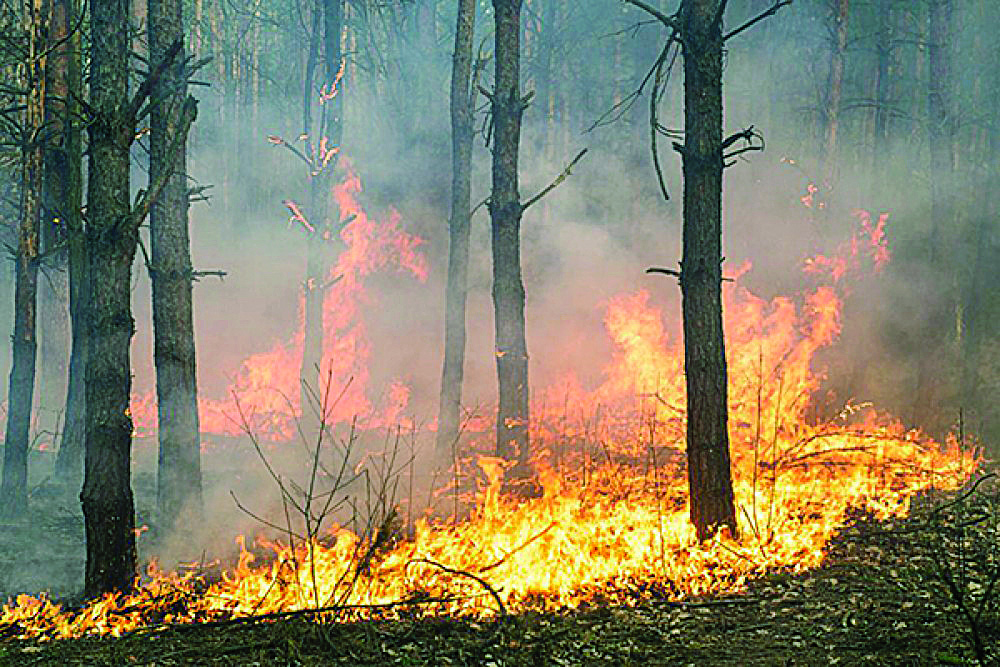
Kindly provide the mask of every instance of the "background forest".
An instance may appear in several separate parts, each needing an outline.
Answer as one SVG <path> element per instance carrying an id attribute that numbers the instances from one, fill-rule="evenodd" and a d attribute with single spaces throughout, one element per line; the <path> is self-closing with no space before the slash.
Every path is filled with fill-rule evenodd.
<path id="1" fill-rule="evenodd" d="M 1000 228 L 992 188 L 1000 184 L 996 4 L 985 0 L 626 0 L 268 0 L 33 0 L 0 8 L 0 239 L 15 260 L 0 267 L 0 325 L 14 333 L 0 355 L 0 376 L 10 376 L 0 509 L 0 596 L 30 591 L 0 609 L 0 640 L 129 633 L 138 628 L 320 610 L 334 620 L 475 616 L 498 618 L 496 640 L 508 614 L 663 601 L 682 606 L 815 575 L 841 558 L 863 571 L 872 559 L 892 578 L 905 549 L 870 555 L 851 541 L 904 535 L 919 558 L 906 565 L 922 602 L 947 621 L 919 645 L 898 634 L 877 651 L 904 647 L 926 657 L 965 638 L 983 665 L 1000 575 L 994 541 L 1000 506 L 992 472 L 972 479 L 1000 450 L 1000 296 Z M 893 534 L 894 519 L 917 525 Z"/>
<path id="2" fill-rule="evenodd" d="M 799 1 L 731 44 L 725 70 L 726 131 L 752 125 L 764 133 L 767 151 L 728 171 L 723 242 L 729 265 L 753 261 L 749 282 L 760 294 L 783 293 L 800 280 L 796 263 L 815 247 L 847 237 L 853 208 L 889 213 L 893 259 L 886 274 L 865 284 L 848 304 L 841 341 L 829 358 L 833 407 L 847 399 L 871 402 L 937 434 L 950 428 L 962 407 L 967 425 L 989 442 L 1000 437 L 998 421 L 989 409 L 1000 390 L 1000 346 L 995 289 L 1000 241 L 995 222 L 997 70 L 992 65 L 1000 47 L 989 29 L 997 9 L 987 1 Z M 523 29 L 523 88 L 535 92 L 522 137 L 522 190 L 536 192 L 583 146 L 592 152 L 563 187 L 532 212 L 524 227 L 530 336 L 539 384 L 570 368 L 600 370 L 588 361 L 600 325 L 593 298 L 639 283 L 642 268 L 674 258 L 679 244 L 679 206 L 659 199 L 648 146 L 648 101 L 630 99 L 659 52 L 660 27 L 620 2 L 526 2 Z M 194 265 L 228 272 L 226 282 L 203 280 L 196 288 L 196 335 L 202 363 L 198 373 L 202 392 L 219 392 L 241 359 L 285 334 L 296 317 L 293 294 L 300 279 L 304 237 L 285 228 L 283 201 L 305 191 L 301 166 L 266 140 L 270 134 L 293 139 L 302 129 L 302 85 L 308 54 L 311 7 L 306 3 L 199 0 L 186 8 L 188 50 L 213 61 L 198 73 L 200 114 L 191 134 L 188 171 L 197 185 L 211 185 L 208 202 L 191 208 Z M 398 209 L 408 230 L 425 239 L 432 273 L 427 287 L 394 287 L 377 334 L 390 339 L 405 332 L 411 346 L 379 346 L 372 370 L 388 377 L 404 366 L 417 384 L 411 408 L 416 415 L 433 416 L 439 360 L 449 174 L 448 88 L 455 6 L 422 0 L 407 2 L 348 2 L 346 6 L 343 150 L 363 179 L 365 203 L 377 210 Z M 42 430 L 54 428 L 62 408 L 69 343 L 59 258 L 43 263 L 39 373 Z M 473 400 L 490 401 L 488 228 L 481 212 L 473 223 L 468 377 Z M 152 387 L 148 280 L 140 272 L 135 293 L 138 333 L 134 345 L 137 392 Z M 480 135 L 475 144 L 473 197 L 476 202 L 488 194 L 488 154 Z M 671 85 L 660 115 L 663 125 L 680 126 L 679 87 Z M 480 2 L 475 47 L 488 56 L 491 6 Z M 751 16 L 771 4 L 762 0 L 730 2 L 731 17 Z M 947 50 L 947 71 L 931 72 L 928 51 L 937 43 Z M 17 203 L 17 162 L 10 158 L 6 202 Z M 140 142 L 134 149 L 134 182 L 142 182 L 146 151 Z M 144 3 L 134 4 L 138 49 L 143 50 Z M 664 168 L 669 191 L 680 191 L 679 169 Z M 0 311 L 10 327 L 12 290 L 5 289 Z M 7 209 L 5 232 L 13 239 L 17 209 Z M 799 199 L 816 186 L 814 207 L 806 211 Z M 0 375 L 9 372 L 9 349 L 2 349 Z M 661 301 L 675 297 L 665 287 L 656 291 Z M 5 282 L 12 285 L 13 266 L 6 263 Z"/>

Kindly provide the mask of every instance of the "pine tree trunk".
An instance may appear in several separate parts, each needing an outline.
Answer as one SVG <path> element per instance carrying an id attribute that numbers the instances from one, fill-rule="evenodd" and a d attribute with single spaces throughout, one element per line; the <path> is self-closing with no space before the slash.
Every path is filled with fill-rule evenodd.
<path id="1" fill-rule="evenodd" d="M 88 277 L 89 273 L 85 238 L 80 210 L 82 195 L 82 139 L 80 125 L 75 119 L 78 115 L 81 84 L 81 42 L 78 30 L 68 39 L 66 59 L 67 91 L 62 148 L 65 158 L 66 198 L 61 211 L 65 225 L 67 247 L 69 312 L 71 321 L 71 347 L 66 395 L 66 405 L 62 435 L 55 466 L 55 478 L 67 489 L 79 489 L 83 473 L 83 458 L 85 438 L 85 367 L 88 327 L 85 316 L 89 295 Z M 79 11 L 79 3 L 75 0 L 59 0 L 67 5 L 66 21 L 68 26 L 73 26 Z"/>
<path id="2" fill-rule="evenodd" d="M 150 210 L 152 304 L 159 440 L 157 501 L 158 521 L 165 527 L 198 520 L 202 511 L 202 487 L 195 345 L 193 327 L 192 281 L 188 216 L 187 160 L 184 146 L 172 156 L 168 154 L 178 135 L 181 111 L 187 96 L 182 49 L 174 64 L 166 69 L 152 94 L 158 102 L 151 110 L 150 157 L 149 179 L 152 183 L 166 173 L 172 174 Z M 184 39 L 181 0 L 149 0 L 149 28 L 150 62 L 160 62 L 175 41 Z"/>
<path id="3" fill-rule="evenodd" d="M 525 295 L 521 273 L 520 246 L 520 225 L 523 211 L 518 188 L 518 157 L 522 114 L 524 109 L 519 83 L 519 45 L 521 0 L 493 0 L 495 19 L 495 86 L 492 102 L 493 135 L 492 190 L 489 206 L 491 217 L 493 268 L 493 292 L 495 327 L 495 350 L 498 378 L 497 456 L 516 463 L 509 476 L 517 481 L 529 477 L 529 399 L 528 358 L 525 336 Z"/>
<path id="4" fill-rule="evenodd" d="M 474 132 L 473 103 L 475 93 L 471 89 L 472 54 L 476 5 L 474 0 L 459 0 L 455 44 L 453 57 L 450 107 L 452 131 L 452 173 L 451 218 L 449 224 L 449 260 L 446 292 L 445 345 L 436 446 L 437 453 L 442 456 L 450 453 L 459 436 L 461 404 L 466 344 L 466 311 L 469 252 L 471 198 L 471 162 Z"/>
<path id="5" fill-rule="evenodd" d="M 683 150 L 683 251 L 681 280 L 687 401 L 687 447 L 691 521 L 695 525 L 699 539 L 704 540 L 726 525 L 734 536 L 737 529 L 731 478 L 728 430 L 727 371 L 722 316 L 721 281 L 722 101 L 723 48 L 721 25 L 714 20 L 718 2 L 711 0 L 695 0 L 685 4 L 682 14 L 684 49 L 685 140 Z"/>
<path id="6" fill-rule="evenodd" d="M 44 78 L 45 57 L 39 55 L 46 48 L 44 19 L 41 0 L 33 0 L 25 6 L 26 22 L 29 32 L 25 85 L 28 92 L 25 115 L 25 127 L 34 140 L 23 148 L 20 215 L 15 273 L 14 324 L 12 336 L 12 364 L 9 380 L 8 407 L 0 498 L 0 516 L 20 516 L 27 511 L 28 454 L 34 389 L 37 345 L 36 334 L 36 311 L 38 280 L 39 225 L 43 178 L 43 148 L 39 134 L 44 118 Z"/>
<path id="7" fill-rule="evenodd" d="M 84 484 L 81 496 L 85 524 L 87 555 L 85 574 L 85 595 L 90 596 L 132 588 L 136 574 L 136 555 L 134 507 L 130 481 L 130 450 L 133 425 L 129 409 L 131 383 L 130 344 L 134 329 L 130 300 L 131 269 L 136 249 L 138 230 L 132 222 L 129 201 L 129 149 L 134 132 L 127 114 L 128 89 L 129 33 L 121 28 L 129 23 L 129 0 L 94 0 L 91 4 L 91 51 L 90 102 L 95 117 L 89 126 L 88 221 L 86 231 L 90 266 L 89 345 L 86 366 L 86 442 Z"/>

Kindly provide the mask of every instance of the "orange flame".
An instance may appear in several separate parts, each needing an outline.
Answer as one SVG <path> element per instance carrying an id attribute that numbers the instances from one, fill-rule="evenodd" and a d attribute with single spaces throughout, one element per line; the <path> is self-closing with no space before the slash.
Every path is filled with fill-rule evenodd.
<path id="1" fill-rule="evenodd" d="M 943 445 L 872 411 L 849 406 L 835 420 L 818 424 L 807 418 L 810 399 L 824 378 L 811 368 L 814 353 L 839 335 L 841 300 L 832 286 L 819 286 L 797 298 L 759 299 L 737 283 L 728 283 L 724 295 L 728 339 L 731 444 L 740 540 L 721 537 L 699 544 L 688 519 L 684 469 L 684 387 L 681 346 L 671 338 L 647 291 L 614 297 L 606 304 L 605 327 L 616 348 L 601 383 L 590 391 L 572 376 L 537 396 L 532 425 L 542 497 L 518 502 L 499 493 L 505 461 L 479 457 L 480 480 L 473 509 L 465 519 L 416 521 L 412 539 L 391 545 L 335 525 L 321 539 L 292 546 L 258 538 L 258 546 L 271 554 L 262 564 L 240 539 L 239 562 L 216 583 L 206 583 L 191 573 L 164 572 L 151 565 L 138 592 L 106 597 L 79 611 L 68 612 L 46 597 L 20 596 L 3 607 L 0 622 L 10 636 L 51 638 L 123 633 L 150 624 L 185 622 L 334 605 L 333 618 L 390 617 L 402 613 L 493 615 L 498 600 L 509 610 L 560 608 L 595 601 L 627 603 L 653 595 L 673 598 L 743 591 L 747 580 L 777 567 L 796 571 L 820 564 L 828 540 L 851 512 L 861 509 L 881 518 L 906 513 L 912 494 L 928 488 L 954 488 L 968 479 L 979 462 L 950 437 Z M 343 236 L 348 246 L 334 270 L 344 285 L 328 299 L 330 363 L 336 374 L 360 373 L 368 351 L 359 329 L 350 330 L 362 300 L 357 293 L 366 274 L 392 266 L 421 278 L 427 269 L 415 249 L 419 241 L 398 230 L 398 217 L 378 226 L 350 204 L 361 183 L 350 178 L 336 192 L 343 216 L 358 214 Z M 297 395 L 297 354 L 291 342 L 245 362 L 234 388 L 274 417 L 273 428 L 281 434 Z M 861 215 L 861 239 L 840 248 L 854 258 L 864 248 L 877 268 L 887 259 L 883 216 L 876 225 Z M 841 270 L 858 268 L 855 259 L 843 263 L 806 262 L 806 270 L 836 267 L 822 274 L 842 286 Z M 408 401 L 408 389 L 398 383 L 390 391 L 395 419 Z M 276 406 L 255 392 L 276 386 L 288 392 L 284 406 Z M 348 400 L 350 412 L 368 404 L 362 393 Z M 488 582 L 492 598 L 478 581 Z"/>

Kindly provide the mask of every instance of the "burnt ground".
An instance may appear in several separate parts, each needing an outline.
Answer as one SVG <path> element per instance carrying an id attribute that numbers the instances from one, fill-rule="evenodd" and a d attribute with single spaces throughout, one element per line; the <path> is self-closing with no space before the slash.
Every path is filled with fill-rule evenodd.
<path id="1" fill-rule="evenodd" d="M 527 613 L 491 622 L 433 619 L 353 623 L 320 623 L 301 616 L 274 620 L 156 628 L 118 639 L 88 639 L 42 643 L 0 640 L 0 665 L 159 665 L 409 665 L 543 666 L 548 665 L 1000 665 L 1000 615 L 993 586 L 1000 574 L 997 553 L 998 495 L 989 480 L 973 492 L 919 500 L 908 519 L 880 522 L 859 513 L 831 543 L 825 567 L 803 573 L 775 573 L 752 583 L 745 596 L 678 603 L 648 599 L 634 607 L 594 608 L 562 613 Z M 970 630 L 975 625 L 983 650 L 977 659 Z"/>

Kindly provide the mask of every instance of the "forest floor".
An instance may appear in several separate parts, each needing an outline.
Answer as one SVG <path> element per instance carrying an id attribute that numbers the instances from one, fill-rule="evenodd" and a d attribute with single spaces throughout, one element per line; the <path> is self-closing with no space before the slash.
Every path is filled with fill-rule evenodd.
<path id="1" fill-rule="evenodd" d="M 155 628 L 118 639 L 97 638 L 40 643 L 0 640 L 0 665 L 109 665 L 230 665 L 253 666 L 288 665 L 482 665 L 486 666 L 605 665 L 1000 665 L 1000 611 L 992 584 L 1000 575 L 998 559 L 997 490 L 982 487 L 958 496 L 917 499 L 910 518 L 878 522 L 863 514 L 853 518 L 830 545 L 824 567 L 800 573 L 774 573 L 751 583 L 745 595 L 722 599 L 676 602 L 649 600 L 635 607 L 598 607 L 560 613 L 527 613 L 484 622 L 450 619 L 432 619 L 334 624 L 313 622 L 304 617 Z M 971 641 L 972 623 L 961 609 L 975 616 L 983 652 L 978 660 Z"/>

